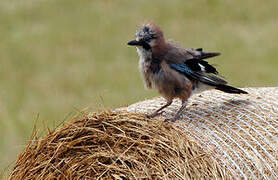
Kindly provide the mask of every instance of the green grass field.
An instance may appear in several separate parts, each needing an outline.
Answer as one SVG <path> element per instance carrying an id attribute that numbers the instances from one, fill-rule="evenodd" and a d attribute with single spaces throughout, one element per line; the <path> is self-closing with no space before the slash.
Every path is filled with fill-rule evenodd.
<path id="1" fill-rule="evenodd" d="M 277 86 L 278 68 L 277 51 L 278 31 L 277 12 L 278 0 L 265 1 L 253 0 L 238 1 L 220 0 L 206 0 L 186 1 L 182 0 L 162 1 L 157 0 L 153 1 L 143 0 L 138 1 L 122 0 L 105 0 L 101 1 L 93 0 L 25 0 L 1 0 L 0 5 L 0 135 L 0 172 L 8 171 L 11 167 L 18 154 L 24 147 L 31 135 L 34 124 L 37 119 L 39 127 L 54 127 L 82 108 L 89 107 L 94 111 L 105 107 L 112 108 L 130 104 L 138 101 L 157 96 L 155 91 L 145 91 L 137 68 L 138 58 L 135 49 L 126 45 L 128 41 L 133 39 L 135 31 L 144 20 L 149 20 L 157 23 L 164 31 L 166 37 L 178 41 L 185 47 L 203 48 L 209 51 L 219 51 L 223 55 L 209 61 L 217 65 L 221 74 L 233 85 L 240 87 Z"/>

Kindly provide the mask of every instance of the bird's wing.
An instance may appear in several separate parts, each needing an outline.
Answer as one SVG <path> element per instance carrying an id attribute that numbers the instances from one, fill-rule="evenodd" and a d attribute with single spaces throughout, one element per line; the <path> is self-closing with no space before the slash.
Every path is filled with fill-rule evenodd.
<path id="1" fill-rule="evenodd" d="M 194 50 L 195 49 L 191 49 L 191 51 L 196 54 L 194 57 L 194 58 L 202 60 L 202 59 L 206 59 L 221 55 L 220 53 L 216 52 L 204 52 L 202 48 L 198 48 Z"/>
<path id="2" fill-rule="evenodd" d="M 168 50 L 166 54 L 165 54 L 163 58 L 170 61 L 178 63 L 179 62 L 184 62 L 186 60 L 194 58 L 195 55 L 194 54 L 190 49 L 186 49 L 179 45 L 180 44 L 175 43 L 172 41 L 168 41 Z"/>
<path id="3" fill-rule="evenodd" d="M 168 45 L 168 51 L 165 55 L 165 58 L 168 59 L 172 59 L 172 61 L 179 62 L 188 60 L 193 59 L 201 60 L 210 58 L 221 55 L 217 52 L 204 52 L 202 48 L 192 49 L 188 48 L 184 48 L 180 45 L 170 40 L 167 41 Z"/>
<path id="4" fill-rule="evenodd" d="M 209 74 L 206 73 L 201 71 L 196 71 L 192 70 L 189 66 L 183 63 L 168 63 L 171 68 L 183 74 L 188 78 L 192 80 L 199 81 L 212 86 L 215 86 L 224 85 L 228 83 L 224 80 L 216 76 Z"/>
<path id="5" fill-rule="evenodd" d="M 221 55 L 219 54 L 221 53 L 211 52 L 204 52 L 202 48 L 194 49 L 196 50 L 192 49 L 184 48 L 178 44 L 173 42 L 174 41 L 168 41 L 168 50 L 165 54 L 163 58 L 165 61 L 169 63 L 184 64 L 192 70 L 198 72 L 212 73 L 218 75 L 216 68 L 211 65 L 206 61 L 204 59 L 210 58 L 213 57 Z"/>
<path id="6" fill-rule="evenodd" d="M 217 72 L 216 68 L 211 65 L 206 61 L 200 59 L 196 59 L 194 58 L 192 59 L 187 60 L 183 63 L 187 66 L 194 71 L 209 73 L 212 73 L 218 75 L 218 70 Z"/>

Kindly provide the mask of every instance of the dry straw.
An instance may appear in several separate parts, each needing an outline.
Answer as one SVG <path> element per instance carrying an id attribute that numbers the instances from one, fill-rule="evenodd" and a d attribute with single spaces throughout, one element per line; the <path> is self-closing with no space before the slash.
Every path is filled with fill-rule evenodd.
<path id="1" fill-rule="evenodd" d="M 163 123 L 164 116 L 171 116 L 180 104 L 176 102 L 167 110 L 163 116 L 156 119 L 147 119 L 143 114 L 151 111 L 165 103 L 161 98 L 145 101 L 111 112 L 88 114 L 71 121 L 42 138 L 34 137 L 19 156 L 11 174 L 10 179 L 109 179 L 197 179 L 217 178 L 226 179 L 234 178 L 278 179 L 278 145 L 278 116 L 277 112 L 278 106 L 278 90 L 274 88 L 261 88 L 259 89 L 246 89 L 251 95 L 232 95 L 209 91 L 191 99 L 188 107 L 181 120 L 175 123 Z"/>

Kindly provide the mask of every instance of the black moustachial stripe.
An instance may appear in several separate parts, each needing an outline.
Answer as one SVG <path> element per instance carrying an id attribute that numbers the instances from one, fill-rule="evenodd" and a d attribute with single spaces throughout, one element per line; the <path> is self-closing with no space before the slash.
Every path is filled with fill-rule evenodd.
<path id="1" fill-rule="evenodd" d="M 142 42 L 142 46 L 146 51 L 147 49 L 147 51 L 151 49 L 151 47 L 148 43 L 144 42 Z"/>

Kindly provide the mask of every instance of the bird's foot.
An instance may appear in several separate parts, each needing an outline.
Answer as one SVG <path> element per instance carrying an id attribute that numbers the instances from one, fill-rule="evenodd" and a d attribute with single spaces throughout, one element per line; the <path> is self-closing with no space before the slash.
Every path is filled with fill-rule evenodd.
<path id="1" fill-rule="evenodd" d="M 178 119 L 176 118 L 167 118 L 163 121 L 166 122 L 174 122 Z"/>
<path id="2" fill-rule="evenodd" d="M 163 113 L 165 112 L 163 111 L 159 112 L 157 112 L 150 114 L 148 114 L 144 115 L 148 118 L 153 118 L 157 116 L 162 114 Z"/>
<path id="3" fill-rule="evenodd" d="M 179 119 L 180 119 L 180 116 L 179 115 L 175 115 L 175 116 L 171 118 L 167 118 L 163 121 L 166 122 L 174 122 Z"/>

